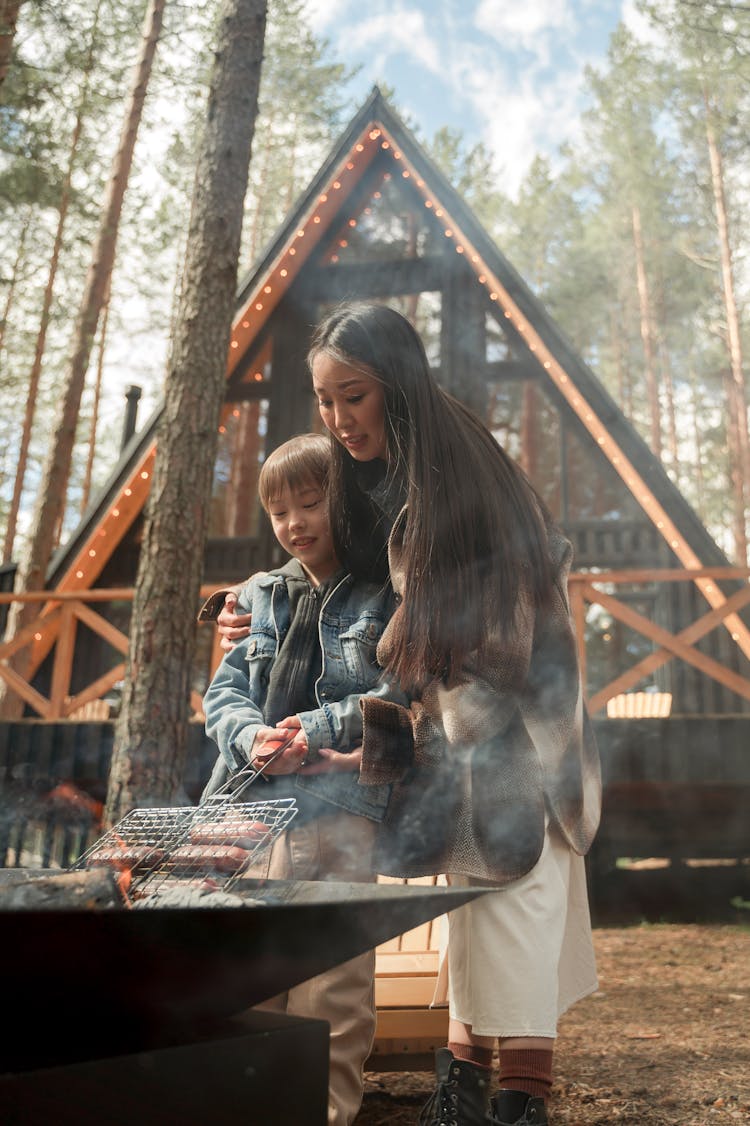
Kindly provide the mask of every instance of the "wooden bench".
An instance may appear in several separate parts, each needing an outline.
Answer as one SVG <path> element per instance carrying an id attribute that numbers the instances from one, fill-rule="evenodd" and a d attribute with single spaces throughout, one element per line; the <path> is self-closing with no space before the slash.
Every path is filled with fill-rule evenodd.
<path id="1" fill-rule="evenodd" d="M 442 916 L 424 924 L 377 947 L 375 989 L 377 1020 L 375 1044 L 366 1066 L 369 1071 L 433 1070 L 435 1050 L 446 1043 L 448 1027 L 448 1005 L 430 1008 L 438 978 Z M 434 885 L 447 883 L 444 876 L 403 880 L 380 876 L 378 882 L 396 884 Z"/>

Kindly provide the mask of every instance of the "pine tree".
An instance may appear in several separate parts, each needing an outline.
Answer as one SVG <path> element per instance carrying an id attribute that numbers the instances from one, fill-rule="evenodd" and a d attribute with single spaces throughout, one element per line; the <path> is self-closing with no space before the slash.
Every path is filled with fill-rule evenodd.
<path id="1" fill-rule="evenodd" d="M 152 64 L 161 29 L 165 0 L 149 0 L 143 27 L 141 51 L 134 73 L 119 144 L 113 161 L 110 178 L 101 213 L 100 225 L 75 326 L 70 358 L 60 395 L 56 424 L 52 435 L 34 515 L 32 531 L 20 565 L 18 579 L 22 588 L 29 591 L 43 589 L 46 570 L 58 535 L 64 507 L 83 386 L 101 309 L 114 261 L 119 220 Z M 9 615 L 7 638 L 12 639 L 32 620 L 37 610 L 33 604 L 15 603 Z M 20 702 L 4 693 L 3 713 L 19 711 Z M 28 651 L 19 655 L 16 662 L 17 672 L 28 666 Z"/>
<path id="2" fill-rule="evenodd" d="M 657 5 L 644 1 L 640 7 L 659 25 L 667 37 L 667 53 L 661 64 L 665 83 L 671 91 L 671 106 L 687 153 L 692 153 L 697 176 L 709 184 L 714 217 L 718 265 L 718 281 L 723 303 L 725 344 L 729 370 L 726 386 L 728 407 L 727 434 L 730 453 L 729 471 L 734 512 L 733 525 L 735 556 L 742 565 L 748 560 L 748 482 L 750 478 L 750 439 L 748 433 L 748 406 L 735 263 L 737 245 L 733 232 L 733 212 L 739 229 L 742 211 L 731 199 L 731 177 L 727 165 L 744 166 L 744 177 L 750 170 L 747 159 L 748 85 L 750 78 L 750 10 L 745 4 L 697 4 L 682 0 Z"/>
<path id="3" fill-rule="evenodd" d="M 10 63 L 18 16 L 23 0 L 0 0 L 0 86 L 4 82 Z"/>
<path id="4" fill-rule="evenodd" d="M 243 209 L 256 113 L 266 17 L 266 0 L 223 0 L 207 118 L 197 168 L 186 263 L 166 385 L 164 413 L 157 437 L 157 455 L 146 517 L 135 592 L 126 682 L 116 734 L 104 822 L 112 823 L 137 804 L 157 805 L 174 801 L 182 777 L 186 745 L 190 670 L 195 632 L 194 616 L 186 610 L 198 602 L 219 422 L 225 389 L 226 365 L 235 298 Z"/>

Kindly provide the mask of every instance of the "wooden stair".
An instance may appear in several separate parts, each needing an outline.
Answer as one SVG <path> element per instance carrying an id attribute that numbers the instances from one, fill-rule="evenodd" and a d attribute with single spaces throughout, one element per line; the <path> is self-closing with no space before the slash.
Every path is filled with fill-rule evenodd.
<path id="1" fill-rule="evenodd" d="M 448 1026 L 448 1005 L 431 1006 L 437 982 L 440 962 L 440 937 L 444 915 L 382 944 L 376 950 L 375 996 L 377 1011 L 376 1041 L 366 1066 L 369 1071 L 433 1070 L 435 1050 L 446 1043 Z M 407 880 L 380 876 L 377 882 L 403 885 L 408 884 L 433 886 L 446 884 L 445 876 L 430 876 Z"/>

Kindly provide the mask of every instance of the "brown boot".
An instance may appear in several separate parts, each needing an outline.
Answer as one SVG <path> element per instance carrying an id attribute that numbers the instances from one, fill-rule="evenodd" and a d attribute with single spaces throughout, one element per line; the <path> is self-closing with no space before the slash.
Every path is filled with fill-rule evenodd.
<path id="1" fill-rule="evenodd" d="M 455 1058 L 447 1047 L 436 1051 L 436 1072 L 437 1084 L 430 1098 L 423 1108 L 418 1121 L 421 1126 L 491 1126 L 493 1120 L 490 1115 L 489 1094 L 490 1072 L 467 1061 Z"/>

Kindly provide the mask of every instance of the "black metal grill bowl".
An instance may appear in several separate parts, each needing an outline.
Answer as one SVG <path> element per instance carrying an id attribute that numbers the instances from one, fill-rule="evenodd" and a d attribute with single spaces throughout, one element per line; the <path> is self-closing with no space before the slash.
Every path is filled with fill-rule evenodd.
<path id="1" fill-rule="evenodd" d="M 249 901 L 234 907 L 158 906 L 148 909 L 105 908 L 96 910 L 7 910 L 0 914 L 6 952 L 0 973 L 7 1037 L 3 1070 L 105 1056 L 177 1037 L 184 1040 L 187 1028 L 200 1031 L 426 921 L 464 904 L 487 890 L 429 886 L 241 880 L 232 891 Z"/>

